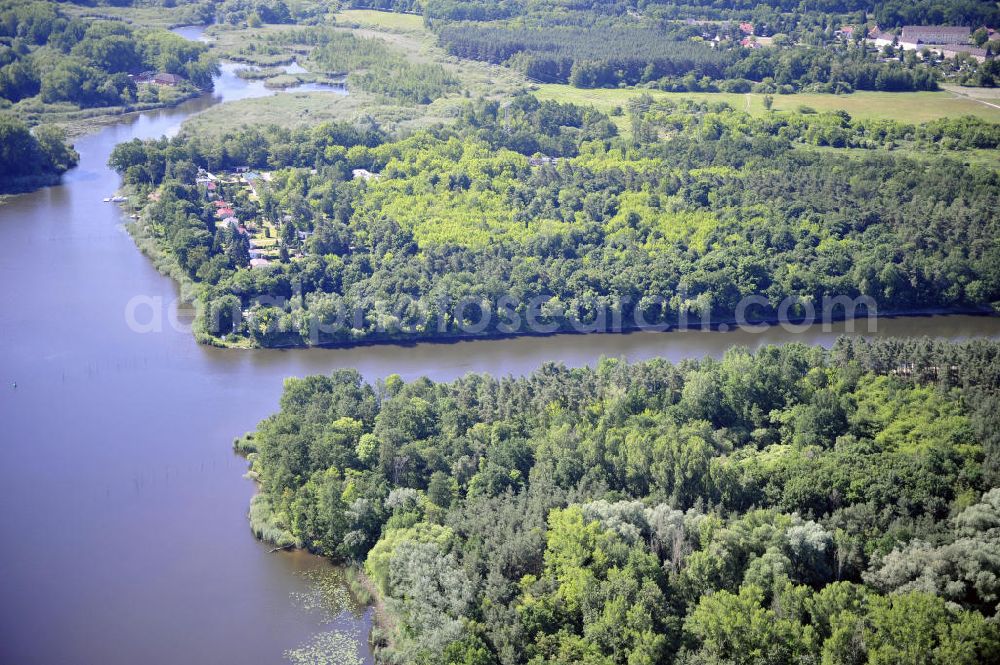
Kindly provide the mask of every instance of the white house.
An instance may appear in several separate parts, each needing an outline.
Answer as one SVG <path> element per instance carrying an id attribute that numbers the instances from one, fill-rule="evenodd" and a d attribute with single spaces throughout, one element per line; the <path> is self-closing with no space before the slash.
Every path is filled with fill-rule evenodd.
<path id="1" fill-rule="evenodd" d="M 352 169 L 352 175 L 353 179 L 362 179 L 366 181 L 374 179 L 377 180 L 380 176 L 365 169 Z"/>

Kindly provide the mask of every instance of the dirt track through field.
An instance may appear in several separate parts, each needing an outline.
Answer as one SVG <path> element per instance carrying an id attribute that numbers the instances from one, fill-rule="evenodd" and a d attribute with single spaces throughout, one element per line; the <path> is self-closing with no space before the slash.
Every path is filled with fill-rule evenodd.
<path id="1" fill-rule="evenodd" d="M 979 98 L 952 90 L 949 90 L 952 94 L 960 98 L 964 98 L 996 109 L 1000 109 L 1000 105 L 989 102 L 983 99 Z"/>

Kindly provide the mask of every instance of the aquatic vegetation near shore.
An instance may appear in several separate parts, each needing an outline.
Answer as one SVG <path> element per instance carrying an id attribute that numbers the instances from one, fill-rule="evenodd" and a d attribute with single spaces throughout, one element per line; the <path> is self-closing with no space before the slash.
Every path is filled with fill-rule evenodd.
<path id="1" fill-rule="evenodd" d="M 348 587 L 349 583 L 344 570 L 330 567 L 326 567 L 299 572 L 307 584 L 307 590 L 290 594 L 292 603 L 307 613 L 316 616 L 322 624 L 327 625 L 338 620 L 345 612 L 360 613 L 363 608 L 352 594 Z M 312 665 L 361 665 L 363 661 L 359 649 L 363 637 L 339 630 L 329 630 L 317 634 L 308 642 L 296 648 L 285 651 L 284 657 L 294 663 L 308 663 Z"/>
<path id="2" fill-rule="evenodd" d="M 302 592 L 292 592 L 290 595 L 293 603 L 308 613 L 314 613 L 318 615 L 323 623 L 332 622 L 345 612 L 356 612 L 360 609 L 357 602 L 350 592 L 342 571 L 335 569 L 319 569 L 305 571 L 299 574 L 307 580 L 309 589 Z"/>
<path id="3" fill-rule="evenodd" d="M 314 665 L 360 665 L 364 662 L 359 654 L 357 641 L 354 636 L 340 631 L 330 631 L 316 634 L 311 641 L 302 646 L 284 652 L 285 658 L 294 663 Z"/>

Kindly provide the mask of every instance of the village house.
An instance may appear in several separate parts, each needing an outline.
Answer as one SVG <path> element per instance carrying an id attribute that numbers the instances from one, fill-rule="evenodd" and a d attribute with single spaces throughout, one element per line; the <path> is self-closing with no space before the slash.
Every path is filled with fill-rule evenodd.
<path id="1" fill-rule="evenodd" d="M 970 46 L 959 46 L 940 46 L 936 48 L 931 47 L 931 50 L 939 53 L 944 58 L 955 58 L 962 55 L 966 55 L 979 62 L 985 62 L 988 55 L 987 49 Z"/>
<path id="2" fill-rule="evenodd" d="M 250 263 L 250 268 L 258 268 L 265 267 L 270 265 L 270 261 L 266 259 L 262 258 L 251 258 Z"/>
<path id="3" fill-rule="evenodd" d="M 210 185 L 212 185 L 211 189 L 214 189 L 214 183 L 217 179 L 215 175 L 201 168 L 199 168 L 195 181 L 196 185 L 208 187 Z"/>
<path id="4" fill-rule="evenodd" d="M 258 189 L 260 181 L 263 180 L 262 176 L 255 172 L 249 171 L 243 174 L 242 178 L 250 190 L 255 196 L 259 195 Z"/>
<path id="5" fill-rule="evenodd" d="M 544 155 L 540 155 L 529 158 L 529 166 L 536 167 L 546 165 L 554 165 L 558 163 L 558 158 Z"/>
<path id="6" fill-rule="evenodd" d="M 377 180 L 380 176 L 365 169 L 352 169 L 352 175 L 353 179 L 362 179 L 366 181 L 374 179 Z"/>
<path id="7" fill-rule="evenodd" d="M 890 32 L 883 32 L 877 26 L 869 32 L 868 39 L 878 47 L 893 45 L 908 51 L 922 51 L 926 49 L 945 58 L 954 58 L 960 55 L 967 55 L 980 62 L 984 62 L 988 56 L 987 50 L 970 45 L 971 28 L 965 27 L 943 26 L 904 26 L 902 33 L 898 36 Z"/>
<path id="8" fill-rule="evenodd" d="M 894 44 L 896 40 L 896 35 L 887 31 L 882 31 L 878 26 L 874 26 L 869 32 L 867 36 L 868 40 L 878 47 L 882 47 Z"/>
<path id="9" fill-rule="evenodd" d="M 743 34 L 748 35 L 754 35 L 754 24 L 747 22 L 741 22 L 739 25 L 739 29 Z"/>
<path id="10" fill-rule="evenodd" d="M 217 198 L 216 191 L 217 187 L 215 181 L 204 177 L 200 177 L 196 179 L 196 185 L 204 190 L 204 192 L 206 199 L 211 200 Z"/>
<path id="11" fill-rule="evenodd" d="M 940 26 L 904 26 L 900 36 L 900 43 L 919 45 L 927 44 L 938 45 L 968 44 L 972 31 L 970 27 Z"/>
<path id="12" fill-rule="evenodd" d="M 184 77 L 176 74 L 162 72 L 157 74 L 153 77 L 152 82 L 158 85 L 169 86 L 171 87 L 179 85 L 185 81 Z"/>

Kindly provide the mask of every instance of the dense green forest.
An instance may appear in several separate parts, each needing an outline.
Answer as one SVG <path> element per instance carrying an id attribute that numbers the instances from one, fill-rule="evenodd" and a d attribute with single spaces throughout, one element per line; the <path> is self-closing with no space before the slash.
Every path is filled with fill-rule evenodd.
<path id="1" fill-rule="evenodd" d="M 739 0 L 720 2 L 676 2 L 672 0 L 615 0 L 595 2 L 531 0 L 425 0 L 425 14 L 432 19 L 481 21 L 514 18 L 526 15 L 553 22 L 593 23 L 603 17 L 621 17 L 639 13 L 661 20 L 687 19 L 732 20 L 752 19 L 762 24 L 772 23 L 772 29 L 811 23 L 825 16 L 850 16 L 855 18 L 870 15 L 884 27 L 899 27 L 906 24 L 960 24 L 992 25 L 1000 21 L 1000 9 L 988 0 L 891 0 L 887 2 L 868 0 Z M 352 0 L 353 5 L 392 8 L 413 6 L 406 0 Z"/>
<path id="2" fill-rule="evenodd" d="M 770 21 L 805 23 L 823 16 L 871 16 L 884 27 L 898 27 L 908 24 L 994 25 L 1000 23 L 1000 9 L 990 0 L 740 0 L 694 2 L 667 0 L 606 0 L 599 2 L 552 0 L 349 0 L 352 7 L 422 13 L 432 19 L 459 21 L 484 21 L 513 18 L 526 15 L 577 23 L 595 20 L 599 17 L 616 17 L 640 12 L 662 20 L 694 18 L 719 20 L 752 18 L 762 23 Z"/>
<path id="3" fill-rule="evenodd" d="M 439 33 L 441 42 L 453 55 L 507 64 L 544 83 L 569 83 L 578 87 L 612 87 L 620 85 L 651 84 L 666 90 L 689 89 L 678 85 L 686 77 L 711 80 L 728 90 L 740 91 L 740 85 L 760 91 L 786 91 L 849 92 L 855 90 L 932 90 L 938 87 L 933 70 L 915 60 L 880 62 L 879 54 L 855 47 L 843 48 L 801 46 L 785 49 L 775 48 L 747 49 L 732 41 L 725 50 L 705 41 L 690 41 L 687 37 L 703 32 L 698 26 L 684 26 L 675 30 L 624 28 L 599 26 L 586 28 L 570 27 L 548 28 L 496 27 L 465 24 L 443 27 Z"/>
<path id="4" fill-rule="evenodd" d="M 32 99 L 46 103 L 69 103 L 81 108 L 124 105 L 140 101 L 141 94 L 155 94 L 155 87 L 141 93 L 131 75 L 150 70 L 180 75 L 197 89 L 212 89 L 212 75 L 217 73 L 216 61 L 207 52 L 207 47 L 164 31 L 139 31 L 122 21 L 69 19 L 54 2 L 35 2 L 25 3 L 8 0 L 0 7 L 0 97 L 9 104 Z"/>
<path id="5" fill-rule="evenodd" d="M 56 127 L 40 126 L 31 130 L 16 119 L 0 115 L 0 193 L 8 193 L 55 183 L 61 174 L 76 165 L 79 156 L 71 147 L 67 146 L 64 133 Z"/>
<path id="6" fill-rule="evenodd" d="M 995 342 L 871 341 L 842 338 L 831 351 L 799 345 L 730 351 L 720 360 L 626 363 L 604 359 L 595 370 L 547 365 L 523 379 L 471 375 L 448 384 L 391 377 L 370 386 L 351 370 L 287 381 L 280 410 L 235 444 L 248 458 L 261 490 L 250 511 L 255 532 L 276 543 L 301 545 L 335 560 L 361 562 L 383 598 L 388 616 L 375 639 L 388 663 L 588 663 L 901 663 L 980 664 L 1000 659 L 1000 632 L 995 621 L 1000 584 L 1000 473 L 1000 347 Z"/>
<path id="7" fill-rule="evenodd" d="M 623 139 L 608 118 L 590 109 L 521 96 L 507 103 L 471 102 L 457 124 L 392 140 L 372 126 L 326 125 L 294 131 L 253 127 L 211 141 L 192 136 L 122 144 L 110 160 L 142 202 L 155 189 L 159 199 L 147 205 L 134 232 L 160 249 L 181 279 L 200 285 L 202 338 L 275 346 L 548 331 L 611 329 L 605 314 L 620 314 L 621 327 L 677 325 L 687 316 L 725 321 L 738 317 L 742 301 L 756 297 L 753 315 L 762 319 L 799 316 L 839 297 L 871 299 L 880 312 L 989 310 L 1000 300 L 999 175 L 991 168 L 962 165 L 962 149 L 998 147 L 997 126 L 968 118 L 916 126 L 886 121 L 857 121 L 842 113 L 772 113 L 758 118 L 722 105 L 661 103 L 641 96 L 628 109 L 634 131 Z M 270 182 L 259 183 L 256 197 L 241 183 L 221 184 L 216 191 L 250 227 L 269 226 L 281 253 L 268 267 L 246 268 L 245 237 L 217 224 L 216 208 L 194 181 L 198 167 L 222 173 L 241 165 L 270 172 Z M 374 172 L 378 178 L 351 178 L 354 168 Z"/>

